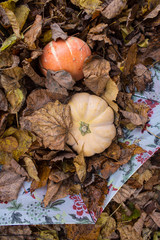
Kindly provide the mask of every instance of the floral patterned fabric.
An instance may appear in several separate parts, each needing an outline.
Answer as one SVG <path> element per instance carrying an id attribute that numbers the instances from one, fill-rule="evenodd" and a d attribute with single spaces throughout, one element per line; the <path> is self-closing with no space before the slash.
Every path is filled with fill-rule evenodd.
<path id="1" fill-rule="evenodd" d="M 37 189 L 34 193 L 30 194 L 30 183 L 26 182 L 19 192 L 19 195 L 17 201 L 5 202 L 0 202 L 0 225 L 9 225 L 50 224 L 93 224 L 97 221 L 93 211 L 89 213 L 80 195 L 70 196 L 53 202 L 49 207 L 45 208 L 41 205 L 42 200 L 46 192 L 46 188 Z M 153 81 L 143 93 L 135 93 L 133 98 L 135 102 L 144 102 L 150 107 L 150 111 L 148 113 L 150 120 L 143 129 L 137 128 L 132 131 L 123 128 L 124 134 L 124 139 L 119 139 L 129 145 L 134 143 L 142 147 L 147 152 L 136 155 L 126 164 L 122 166 L 110 177 L 108 182 L 109 192 L 106 197 L 102 210 L 111 200 L 116 193 L 123 185 L 135 172 L 147 160 L 160 148 L 160 139 L 155 136 L 160 137 L 160 64 L 151 69 Z"/>

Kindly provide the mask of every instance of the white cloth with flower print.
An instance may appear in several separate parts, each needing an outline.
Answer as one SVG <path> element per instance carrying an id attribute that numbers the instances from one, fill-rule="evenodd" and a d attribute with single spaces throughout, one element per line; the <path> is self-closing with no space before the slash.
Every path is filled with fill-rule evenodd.
<path id="1" fill-rule="evenodd" d="M 9 203 L 5 202 L 0 202 L 0 225 L 13 225 L 46 224 L 93 224 L 97 221 L 94 212 L 89 212 L 86 207 L 80 195 L 69 196 L 52 203 L 49 207 L 45 208 L 41 204 L 46 192 L 46 188 L 37 189 L 34 193 L 30 194 L 30 183 L 25 182 L 19 193 L 18 199 Z M 137 144 L 147 151 L 142 154 L 135 155 L 128 163 L 122 166 L 110 177 L 108 182 L 109 192 L 106 196 L 102 210 L 111 200 L 116 193 L 138 168 L 160 148 L 160 139 L 155 136 L 160 137 L 160 65 L 157 65 L 151 69 L 152 73 L 153 83 L 149 85 L 146 91 L 142 93 L 136 93 L 133 99 L 137 102 L 145 102 L 150 108 L 148 115 L 150 120 L 143 129 L 137 128 L 131 132 L 124 128 L 124 139 L 119 139 L 127 144 Z"/>

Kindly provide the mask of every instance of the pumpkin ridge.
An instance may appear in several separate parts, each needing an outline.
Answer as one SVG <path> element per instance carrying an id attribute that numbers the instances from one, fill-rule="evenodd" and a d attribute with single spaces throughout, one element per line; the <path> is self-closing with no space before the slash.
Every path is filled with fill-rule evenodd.
<path id="1" fill-rule="evenodd" d="M 62 67 L 57 56 L 56 51 L 53 45 L 53 42 L 52 41 L 49 43 L 51 51 L 55 58 L 60 68 L 61 70 L 62 68 Z"/>

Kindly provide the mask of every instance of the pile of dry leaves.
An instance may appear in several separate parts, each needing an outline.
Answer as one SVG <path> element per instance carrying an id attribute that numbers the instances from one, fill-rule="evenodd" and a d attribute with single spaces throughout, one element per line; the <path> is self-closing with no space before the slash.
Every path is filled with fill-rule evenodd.
<path id="1" fill-rule="evenodd" d="M 122 126 L 132 130 L 137 127 L 143 128 L 148 120 L 148 106 L 138 103 L 134 103 L 131 97 L 135 90 L 142 91 L 151 81 L 151 76 L 147 66 L 159 61 L 160 57 L 160 38 L 159 34 L 160 20 L 160 6 L 159 1 L 153 0 L 130 1 L 124 0 L 101 1 L 97 0 L 91 1 L 73 0 L 69 1 L 63 0 L 40 0 L 36 1 L 28 0 L 9 0 L 0 3 L 0 69 L 1 73 L 0 80 L 0 162 L 3 166 L 0 176 L 0 200 L 9 201 L 16 199 L 20 188 L 25 180 L 31 181 L 31 192 L 47 184 L 47 191 L 43 203 L 45 207 L 51 202 L 68 195 L 81 193 L 85 203 L 89 210 L 95 211 L 97 218 L 107 190 L 107 178 L 123 164 L 127 163 L 134 154 L 145 151 L 134 144 L 129 146 L 118 143 L 118 137 L 122 136 Z M 67 138 L 72 121 L 70 113 L 67 109 L 67 103 L 75 92 L 87 92 L 100 96 L 114 109 L 117 134 L 111 146 L 100 154 L 85 158 L 82 154 L 77 155 L 66 143 Z M 92 51 L 92 56 L 85 62 L 83 70 L 84 74 L 84 79 L 75 83 L 70 74 L 64 74 L 65 71 L 58 72 L 48 71 L 47 78 L 42 75 L 39 68 L 38 58 L 42 53 L 43 48 L 50 40 L 64 39 L 72 35 L 76 36 L 87 42 Z M 92 192 L 96 193 L 93 198 Z"/>
<path id="2" fill-rule="evenodd" d="M 142 166 L 127 182 L 115 196 L 102 213 L 96 224 L 77 224 L 55 225 L 21 226 L 0 227 L 0 236 L 2 240 L 28 240 L 32 239 L 39 240 L 90 240 L 141 240 L 158 240 L 160 236 L 160 160 L 160 150 L 155 155 Z"/>

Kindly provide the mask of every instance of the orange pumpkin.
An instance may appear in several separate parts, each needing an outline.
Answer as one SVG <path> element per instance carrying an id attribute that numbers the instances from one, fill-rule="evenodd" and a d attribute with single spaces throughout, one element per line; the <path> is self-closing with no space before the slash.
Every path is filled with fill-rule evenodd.
<path id="1" fill-rule="evenodd" d="M 66 40 L 64 40 L 60 39 L 56 41 L 52 41 L 45 46 L 43 50 L 43 53 L 40 58 L 40 66 L 44 75 L 48 74 L 47 73 L 47 70 L 53 70 L 55 71 L 64 70 L 68 72 L 72 75 L 73 79 L 77 81 L 83 78 L 83 72 L 82 70 L 84 61 L 87 57 L 91 55 L 91 51 L 88 45 L 82 40 L 76 37 L 70 37 Z"/>

